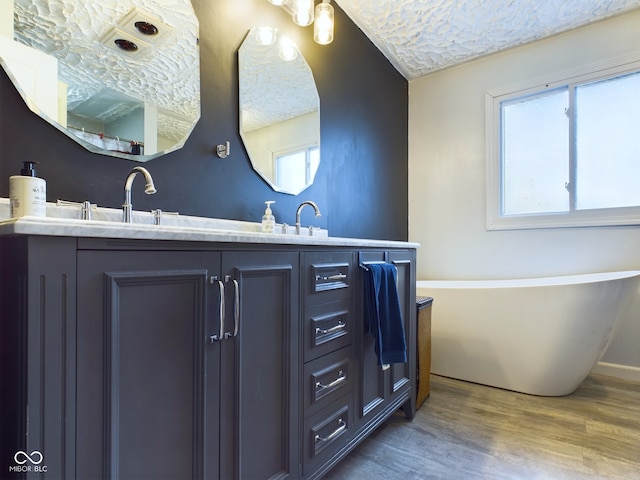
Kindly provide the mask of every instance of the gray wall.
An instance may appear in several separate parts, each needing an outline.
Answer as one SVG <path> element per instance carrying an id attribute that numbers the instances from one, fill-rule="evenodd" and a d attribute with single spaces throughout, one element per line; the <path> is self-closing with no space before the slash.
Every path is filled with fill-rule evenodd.
<path id="1" fill-rule="evenodd" d="M 324 215 L 313 224 L 327 228 L 335 236 L 406 240 L 408 235 L 407 156 L 408 109 L 408 83 L 334 2 L 336 13 L 335 42 L 323 48 L 312 41 L 312 28 L 297 28 L 283 10 L 263 0 L 192 0 L 200 25 L 202 117 L 184 148 L 144 164 L 154 177 L 159 193 L 145 197 L 139 185 L 134 185 L 134 208 L 141 210 L 156 208 L 185 214 L 253 221 L 260 221 L 265 200 L 276 200 L 274 211 L 278 222 L 294 223 L 295 208 L 303 200 L 310 199 L 317 202 Z M 297 196 L 274 193 L 252 169 L 238 132 L 238 93 L 237 50 L 251 27 L 271 24 L 295 40 L 312 68 L 321 100 L 322 163 L 313 186 Z M 75 201 L 89 200 L 101 206 L 119 208 L 122 203 L 124 178 L 136 162 L 90 153 L 29 111 L 5 73 L 0 71 L 0 197 L 8 197 L 8 176 L 18 174 L 23 160 L 38 160 L 38 176 L 47 179 L 48 202 L 58 198 Z M 232 143 L 232 156 L 220 160 L 212 151 L 214 146 L 227 140 Z M 313 215 L 306 211 L 302 222 L 310 224 Z"/>

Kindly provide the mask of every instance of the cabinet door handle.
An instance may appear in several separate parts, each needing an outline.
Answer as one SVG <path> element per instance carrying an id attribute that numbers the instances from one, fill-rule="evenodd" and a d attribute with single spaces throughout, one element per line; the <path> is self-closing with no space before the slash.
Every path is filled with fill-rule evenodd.
<path id="1" fill-rule="evenodd" d="M 216 341 L 222 340 L 224 335 L 224 331 L 225 305 L 225 288 L 223 282 L 217 279 L 216 281 L 219 287 L 220 297 L 219 307 L 220 325 L 219 330 L 219 334 L 210 335 L 209 339 L 210 343 L 214 343 Z"/>
<path id="2" fill-rule="evenodd" d="M 316 443 L 321 442 L 328 442 L 332 440 L 338 436 L 344 431 L 346 430 L 347 426 L 346 422 L 345 422 L 341 419 L 340 418 L 338 422 L 339 426 L 336 430 L 326 437 L 321 437 L 318 433 L 315 437 L 315 439 Z"/>
<path id="3" fill-rule="evenodd" d="M 344 329 L 346 326 L 346 324 L 340 321 L 337 325 L 328 329 L 322 329 L 318 327 L 317 327 L 315 331 L 316 335 L 323 335 L 333 333 L 340 330 Z"/>
<path id="4" fill-rule="evenodd" d="M 347 380 L 347 377 L 341 369 L 339 372 L 339 376 L 335 380 L 328 384 L 323 384 L 320 382 L 316 382 L 316 390 L 320 390 L 329 389 L 335 387 L 339 385 Z"/>
<path id="5" fill-rule="evenodd" d="M 233 281 L 234 287 L 234 329 L 233 333 L 229 332 L 225 333 L 224 338 L 228 339 L 237 336 L 239 331 L 240 313 L 240 298 L 239 285 L 238 281 L 234 279 Z"/>

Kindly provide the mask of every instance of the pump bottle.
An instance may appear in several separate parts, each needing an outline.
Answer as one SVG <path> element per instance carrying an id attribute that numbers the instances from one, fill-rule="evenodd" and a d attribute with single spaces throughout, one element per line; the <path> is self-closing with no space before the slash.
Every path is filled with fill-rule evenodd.
<path id="1" fill-rule="evenodd" d="M 29 216 L 46 217 L 46 180 L 36 177 L 36 172 L 33 165 L 38 162 L 30 161 L 25 161 L 20 175 L 15 175 L 10 177 L 9 193 L 10 201 L 10 218 L 18 218 L 24 216 Z"/>
<path id="2" fill-rule="evenodd" d="M 262 232 L 267 233 L 274 233 L 275 227 L 275 218 L 270 207 L 271 204 L 276 202 L 274 201 L 265 201 L 266 207 L 264 214 L 262 218 Z"/>

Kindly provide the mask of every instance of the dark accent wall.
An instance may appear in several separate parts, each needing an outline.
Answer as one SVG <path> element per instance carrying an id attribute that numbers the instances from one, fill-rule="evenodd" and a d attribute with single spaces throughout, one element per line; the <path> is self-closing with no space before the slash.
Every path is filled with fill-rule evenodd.
<path id="1" fill-rule="evenodd" d="M 408 233 L 408 146 L 408 83 L 333 1 L 336 12 L 335 41 L 329 46 L 317 46 L 312 39 L 312 27 L 298 28 L 283 10 L 264 0 L 192 0 L 200 25 L 202 117 L 183 149 L 144 163 L 153 175 L 159 193 L 151 196 L 144 196 L 141 179 L 134 181 L 133 203 L 136 210 L 159 208 L 184 214 L 252 221 L 261 220 L 265 200 L 275 200 L 274 213 L 278 222 L 294 223 L 295 211 L 301 201 L 309 199 L 317 202 L 322 212 L 322 218 L 314 219 L 311 210 L 303 212 L 302 223 L 325 227 L 334 236 L 406 240 Z M 238 132 L 238 92 L 237 51 L 250 28 L 262 25 L 274 25 L 296 42 L 314 72 L 321 103 L 321 164 L 314 185 L 297 196 L 276 193 L 253 171 Z M 38 176 L 47 179 L 47 200 L 91 201 L 101 206 L 119 208 L 122 203 L 124 181 L 129 171 L 137 162 L 90 153 L 29 111 L 3 69 L 0 73 L 0 197 L 8 197 L 8 176 L 19 173 L 22 160 L 38 160 Z M 231 142 L 231 156 L 220 160 L 213 152 L 214 146 L 227 140 Z"/>

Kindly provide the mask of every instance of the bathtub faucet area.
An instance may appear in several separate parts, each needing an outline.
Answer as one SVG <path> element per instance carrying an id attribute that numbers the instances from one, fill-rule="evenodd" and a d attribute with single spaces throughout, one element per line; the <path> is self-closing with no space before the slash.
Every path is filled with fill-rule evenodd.
<path id="1" fill-rule="evenodd" d="M 432 373 L 467 381 L 535 395 L 550 396 L 561 396 L 570 394 L 580 385 L 603 355 L 621 317 L 626 314 L 640 287 L 640 271 L 613 272 L 528 279 L 460 281 L 418 280 L 417 295 L 432 297 Z"/>

